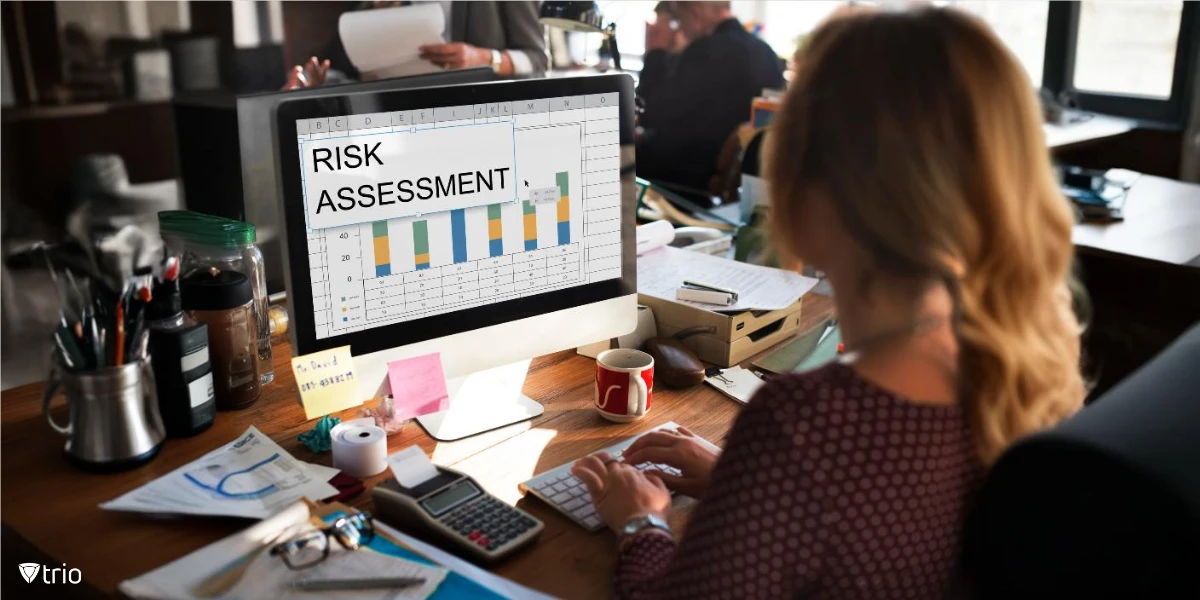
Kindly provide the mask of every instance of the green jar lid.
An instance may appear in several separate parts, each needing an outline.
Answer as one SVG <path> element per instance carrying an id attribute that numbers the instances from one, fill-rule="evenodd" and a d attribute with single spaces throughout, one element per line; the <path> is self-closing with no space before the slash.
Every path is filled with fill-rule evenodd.
<path id="1" fill-rule="evenodd" d="M 160 232 L 165 235 L 179 238 L 188 243 L 220 247 L 239 247 L 256 243 L 256 230 L 253 224 L 227 218 L 190 211 L 160 211 L 159 216 Z"/>

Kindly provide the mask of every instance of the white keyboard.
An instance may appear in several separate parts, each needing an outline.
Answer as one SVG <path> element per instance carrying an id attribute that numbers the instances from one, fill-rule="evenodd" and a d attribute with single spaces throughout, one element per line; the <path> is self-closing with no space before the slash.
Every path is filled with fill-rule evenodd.
<path id="1" fill-rule="evenodd" d="M 519 488 L 522 492 L 531 493 L 558 510 L 589 531 L 597 531 L 605 526 L 596 513 L 591 497 L 582 481 L 569 472 L 575 461 L 571 461 L 542 473 L 520 484 Z M 617 458 L 643 433 L 629 438 L 601 450 Z M 646 462 L 635 466 L 640 470 L 655 469 L 670 474 L 679 475 L 681 471 L 666 465 Z M 679 426 L 673 422 L 668 422 L 651 430 L 674 430 Z M 701 438 L 695 438 L 719 453 L 721 448 Z"/>

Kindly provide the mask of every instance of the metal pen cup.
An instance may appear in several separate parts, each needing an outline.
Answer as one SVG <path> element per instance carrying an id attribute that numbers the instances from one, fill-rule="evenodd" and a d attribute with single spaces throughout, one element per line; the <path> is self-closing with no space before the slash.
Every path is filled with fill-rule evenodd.
<path id="1" fill-rule="evenodd" d="M 149 358 L 140 361 L 91 371 L 71 371 L 56 360 L 51 368 L 43 396 L 43 415 L 52 429 L 67 438 L 63 452 L 68 462 L 81 469 L 98 472 L 116 472 L 138 467 L 156 456 L 165 438 L 165 430 L 159 411 L 154 377 Z M 61 387 L 68 404 L 69 420 L 65 426 L 54 421 L 49 408 Z"/>

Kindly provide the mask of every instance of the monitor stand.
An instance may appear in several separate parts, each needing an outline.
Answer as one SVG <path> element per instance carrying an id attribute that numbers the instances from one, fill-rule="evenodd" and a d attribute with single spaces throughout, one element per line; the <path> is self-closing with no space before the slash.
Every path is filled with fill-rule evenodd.
<path id="1" fill-rule="evenodd" d="M 420 424 L 430 436 L 439 441 L 453 441 L 537 417 L 544 413 L 543 405 L 521 393 L 531 360 L 523 360 L 518 362 L 473 373 L 468 376 L 447 380 L 447 389 L 450 396 L 450 409 L 416 418 Z"/>

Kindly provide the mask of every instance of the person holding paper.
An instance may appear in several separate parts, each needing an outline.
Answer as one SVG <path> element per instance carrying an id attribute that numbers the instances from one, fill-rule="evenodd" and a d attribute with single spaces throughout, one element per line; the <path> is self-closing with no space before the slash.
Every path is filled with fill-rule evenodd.
<path id="1" fill-rule="evenodd" d="M 444 30 L 440 33 L 449 42 L 424 44 L 419 47 L 420 58 L 444 69 L 490 66 L 500 75 L 507 77 L 544 73 L 548 64 L 542 26 L 538 20 L 538 3 L 529 1 L 493 1 L 453 2 L 436 2 L 444 13 Z M 322 54 L 325 58 L 311 57 L 305 64 L 293 66 L 284 89 L 304 88 L 371 77 L 371 73 L 362 71 L 352 63 L 339 34 Z M 361 3 L 358 10 L 396 7 L 413 3 L 369 1 Z"/>
<path id="2" fill-rule="evenodd" d="M 647 25 L 645 62 L 638 85 L 638 96 L 646 103 L 638 124 L 644 129 L 637 142 L 637 174 L 642 177 L 674 183 L 706 191 L 717 169 L 717 159 L 726 140 L 738 125 L 749 120 L 752 100 L 765 88 L 778 89 L 784 87 L 783 64 L 771 47 L 748 32 L 732 14 L 729 2 L 670 2 L 669 8 L 678 24 L 678 32 L 661 15 L 654 23 Z M 688 42 L 681 52 L 673 52 L 680 44 L 679 31 Z"/>
<path id="3" fill-rule="evenodd" d="M 620 461 L 603 453 L 583 458 L 572 470 L 588 487 L 599 516 L 620 535 L 615 594 L 622 598 L 943 598 L 956 584 L 959 538 L 972 498 L 988 467 L 1015 441 L 1056 424 L 1080 409 L 1086 390 L 1080 371 L 1080 330 L 1068 289 L 1073 254 L 1071 209 L 1063 199 L 1045 146 L 1038 98 L 1025 71 L 987 24 L 964 11 L 929 7 L 906 12 L 855 9 L 827 21 L 812 34 L 797 61 L 796 76 L 769 131 L 765 157 L 772 201 L 771 236 L 782 258 L 811 264 L 828 275 L 845 346 L 841 359 L 811 371 L 777 377 L 764 384 L 741 412 L 719 457 L 686 433 L 650 432 L 628 448 Z M 662 518 L 672 502 L 668 489 L 701 498 L 678 542 Z M 670 465 L 682 474 L 637 470 L 642 462 Z"/>

